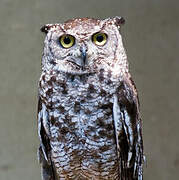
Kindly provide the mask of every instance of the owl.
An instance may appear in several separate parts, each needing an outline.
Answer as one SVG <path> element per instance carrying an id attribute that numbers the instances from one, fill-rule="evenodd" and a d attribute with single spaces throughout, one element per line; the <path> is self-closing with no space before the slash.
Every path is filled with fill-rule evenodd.
<path id="1" fill-rule="evenodd" d="M 38 101 L 38 133 L 40 141 L 40 145 L 38 153 L 42 169 L 42 180 L 142 180 L 143 174 L 143 151 L 142 128 L 137 91 L 134 83 L 129 72 L 127 56 L 124 48 L 120 31 L 125 19 L 121 17 L 115 17 L 102 20 L 90 18 L 78 18 L 67 21 L 61 24 L 48 24 L 42 27 L 41 31 L 45 33 L 44 49 L 42 57 L 42 69 L 39 82 Z"/>

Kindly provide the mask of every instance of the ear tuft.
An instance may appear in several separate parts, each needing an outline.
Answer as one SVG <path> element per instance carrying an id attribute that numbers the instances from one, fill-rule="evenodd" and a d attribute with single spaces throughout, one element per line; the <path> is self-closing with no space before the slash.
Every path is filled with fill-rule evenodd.
<path id="1" fill-rule="evenodd" d="M 122 17 L 116 16 L 114 19 L 116 26 L 120 26 L 125 24 L 125 19 Z"/>
<path id="2" fill-rule="evenodd" d="M 43 26 L 42 26 L 40 30 L 42 31 L 40 32 L 43 32 L 47 34 L 50 29 L 53 25 L 51 24 L 47 24 Z"/>

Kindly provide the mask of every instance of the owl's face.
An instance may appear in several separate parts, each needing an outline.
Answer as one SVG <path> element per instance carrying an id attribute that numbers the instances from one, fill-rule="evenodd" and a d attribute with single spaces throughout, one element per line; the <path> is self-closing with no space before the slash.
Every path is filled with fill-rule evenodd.
<path id="1" fill-rule="evenodd" d="M 44 53 L 42 63 L 43 68 L 56 70 L 68 73 L 77 74 L 83 74 L 96 72 L 100 69 L 110 69 L 114 68 L 115 64 L 124 64 L 124 51 L 122 43 L 122 39 L 119 30 L 120 26 L 125 21 L 121 18 L 117 17 L 112 19 L 99 20 L 86 18 L 79 19 L 75 19 L 68 21 L 63 24 L 45 25 L 41 30 L 47 33 L 45 41 Z"/>

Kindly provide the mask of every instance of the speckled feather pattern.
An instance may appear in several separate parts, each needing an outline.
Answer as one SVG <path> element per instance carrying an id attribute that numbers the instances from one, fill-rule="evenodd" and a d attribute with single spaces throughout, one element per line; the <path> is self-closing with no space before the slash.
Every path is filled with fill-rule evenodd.
<path id="1" fill-rule="evenodd" d="M 128 66 L 127 57 L 122 42 L 121 36 L 118 30 L 120 27 L 116 22 L 116 18 L 112 19 L 98 20 L 86 18 L 76 19 L 68 21 L 63 24 L 50 24 L 43 27 L 43 31 L 47 33 L 42 61 L 42 72 L 39 83 L 38 127 L 39 136 L 41 142 L 39 156 L 42 166 L 42 180 L 69 179 L 92 179 L 96 180 L 101 179 L 142 179 L 143 150 L 141 128 L 141 124 L 137 94 L 134 84 L 128 71 Z M 84 69 L 82 69 L 74 63 L 69 62 L 69 58 L 81 56 L 79 48 L 83 45 L 87 46 L 87 59 L 88 63 Z M 62 34 L 68 34 L 73 35 L 76 39 L 76 44 L 73 48 L 65 49 L 61 48 L 57 41 Z M 92 34 L 103 31 L 108 35 L 108 41 L 104 47 L 97 47 L 92 43 L 91 38 Z"/>

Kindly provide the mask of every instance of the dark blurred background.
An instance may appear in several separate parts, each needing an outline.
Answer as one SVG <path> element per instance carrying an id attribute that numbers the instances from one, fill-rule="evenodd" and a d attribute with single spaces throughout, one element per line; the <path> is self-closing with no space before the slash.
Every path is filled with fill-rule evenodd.
<path id="1" fill-rule="evenodd" d="M 118 0 L 49 0 L 1 0 L 0 3 L 0 180 L 40 180 L 40 170 L 36 155 L 36 151 L 38 144 L 36 115 L 37 103 L 37 85 L 40 74 L 41 53 L 42 53 L 44 35 L 39 30 L 41 26 L 47 23 L 54 23 L 61 22 L 74 17 L 90 17 L 103 18 L 116 16 L 116 15 L 125 17 L 126 23 L 122 30 L 123 37 L 130 64 L 130 69 L 138 88 L 141 105 L 141 110 L 143 122 L 143 132 L 145 152 L 147 159 L 147 164 L 144 170 L 144 180 L 177 180 L 179 176 L 179 135 L 178 131 L 179 127 L 179 61 L 179 1 L 171 0 L 137 0 L 133 1 L 129 0 L 122 1 Z"/>

